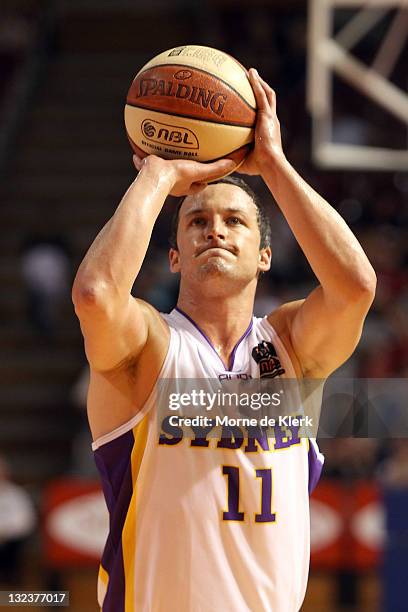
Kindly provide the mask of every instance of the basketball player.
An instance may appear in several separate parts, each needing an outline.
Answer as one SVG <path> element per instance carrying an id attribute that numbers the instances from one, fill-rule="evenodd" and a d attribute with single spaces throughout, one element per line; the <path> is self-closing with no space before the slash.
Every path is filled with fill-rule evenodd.
<path id="1" fill-rule="evenodd" d="M 94 441 L 93 447 L 110 515 L 110 531 L 100 566 L 97 595 L 103 612 L 298 612 L 304 599 L 309 565 L 309 493 L 318 479 L 323 460 L 314 441 L 299 438 L 295 429 L 285 433 L 277 428 L 273 438 L 233 437 L 226 432 L 214 438 L 209 435 L 212 426 L 197 428 L 192 437 L 184 436 L 181 427 L 158 426 L 154 389 L 157 379 L 208 378 L 221 380 L 241 376 L 260 378 L 264 366 L 269 376 L 325 378 L 353 353 L 375 292 L 376 276 L 359 243 L 340 216 L 295 171 L 283 154 L 274 91 L 251 69 L 250 79 L 258 105 L 255 146 L 240 172 L 262 175 L 320 283 L 307 298 L 284 304 L 263 319 L 253 318 L 252 312 L 258 277 L 271 266 L 271 250 L 268 227 L 263 211 L 243 184 L 207 182 L 232 170 L 233 162 L 224 160 L 208 164 L 180 160 L 166 161 L 154 156 L 134 160 L 139 173 L 114 214 L 96 238 L 79 269 L 73 288 L 73 300 L 81 325 L 91 372 L 87 410 Z M 176 309 L 168 315 L 158 313 L 152 306 L 131 296 L 131 289 L 145 256 L 154 223 L 168 195 L 185 196 L 176 219 L 176 239 L 170 251 L 170 269 L 180 275 L 180 292 Z"/>

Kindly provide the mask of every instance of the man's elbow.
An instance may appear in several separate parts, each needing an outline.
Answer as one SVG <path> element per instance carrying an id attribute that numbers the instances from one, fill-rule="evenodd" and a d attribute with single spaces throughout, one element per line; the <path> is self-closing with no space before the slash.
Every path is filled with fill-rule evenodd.
<path id="1" fill-rule="evenodd" d="M 351 294 L 351 301 L 358 303 L 367 305 L 367 309 L 370 307 L 375 298 L 377 282 L 377 278 L 374 269 L 369 265 L 366 269 L 362 271 L 353 287 L 353 290 Z"/>
<path id="2" fill-rule="evenodd" d="M 370 264 L 362 276 L 362 280 L 360 290 L 362 295 L 368 296 L 373 301 L 376 291 L 377 281 L 377 277 L 375 271 Z"/>
<path id="3" fill-rule="evenodd" d="M 110 300 L 108 296 L 109 291 L 104 282 L 85 280 L 76 278 L 73 285 L 72 292 L 72 299 L 77 316 L 80 317 L 81 313 L 93 311 L 102 311 L 107 310 Z"/>
<path id="4" fill-rule="evenodd" d="M 363 269 L 357 270 L 347 276 L 339 285 L 336 292 L 332 294 L 333 301 L 332 302 L 336 309 L 343 311 L 353 310 L 357 309 L 366 313 L 369 309 L 375 298 L 377 279 L 373 268 L 370 266 Z"/>

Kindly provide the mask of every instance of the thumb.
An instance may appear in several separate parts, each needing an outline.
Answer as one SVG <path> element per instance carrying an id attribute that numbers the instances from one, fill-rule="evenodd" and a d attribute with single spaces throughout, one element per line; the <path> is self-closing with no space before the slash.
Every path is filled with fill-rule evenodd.
<path id="1" fill-rule="evenodd" d="M 199 181 L 195 182 L 213 180 L 213 179 L 224 176 L 232 172 L 235 168 L 236 164 L 233 160 L 225 158 L 217 161 L 205 164 L 202 171 Z"/>

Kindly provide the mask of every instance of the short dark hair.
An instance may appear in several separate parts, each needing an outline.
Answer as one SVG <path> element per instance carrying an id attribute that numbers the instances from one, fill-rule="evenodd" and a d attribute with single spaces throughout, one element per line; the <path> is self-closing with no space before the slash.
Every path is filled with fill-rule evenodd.
<path id="1" fill-rule="evenodd" d="M 262 249 L 271 246 L 271 227 L 269 217 L 265 207 L 261 201 L 249 185 L 242 179 L 240 177 L 228 175 L 210 183 L 211 185 L 218 184 L 228 184 L 236 186 L 242 189 L 252 200 L 256 208 L 257 221 L 260 233 L 260 248 Z M 177 249 L 177 233 L 179 221 L 179 214 L 182 205 L 187 196 L 183 196 L 179 200 L 171 220 L 171 225 L 169 241 L 171 248 Z"/>

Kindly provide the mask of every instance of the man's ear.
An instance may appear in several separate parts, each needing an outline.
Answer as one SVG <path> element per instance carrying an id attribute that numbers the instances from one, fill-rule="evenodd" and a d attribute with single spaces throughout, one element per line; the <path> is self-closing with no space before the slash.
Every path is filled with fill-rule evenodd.
<path id="1" fill-rule="evenodd" d="M 259 251 L 259 267 L 258 265 L 259 272 L 265 272 L 269 270 L 271 266 L 272 255 L 272 251 L 270 247 L 269 246 L 264 248 Z"/>
<path id="2" fill-rule="evenodd" d="M 172 273 L 176 273 L 180 272 L 180 266 L 179 253 L 178 249 L 170 248 L 169 253 L 169 260 L 170 270 Z"/>

